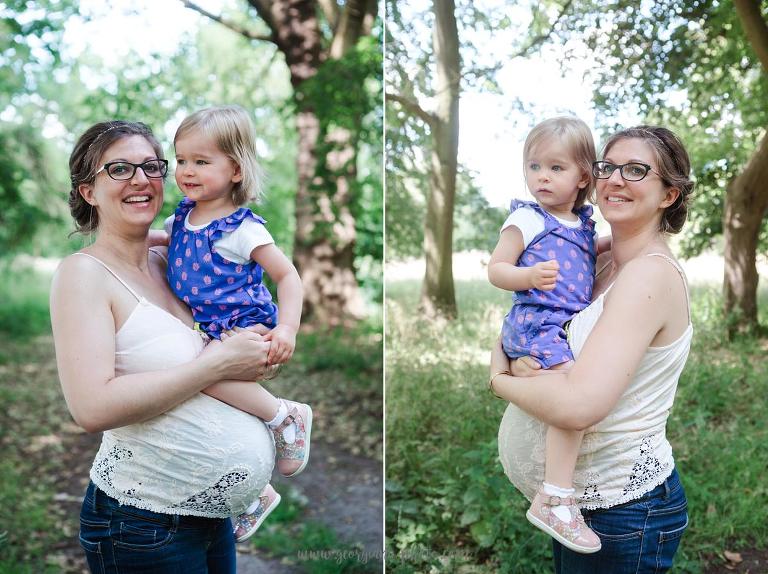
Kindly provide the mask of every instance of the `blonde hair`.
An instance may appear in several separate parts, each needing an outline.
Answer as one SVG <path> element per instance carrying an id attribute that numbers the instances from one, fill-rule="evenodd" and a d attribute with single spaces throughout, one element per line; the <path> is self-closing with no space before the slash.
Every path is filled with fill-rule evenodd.
<path id="1" fill-rule="evenodd" d="M 235 205 L 240 206 L 252 201 L 258 202 L 262 196 L 262 172 L 256 156 L 255 131 L 250 116 L 243 108 L 233 105 L 206 108 L 196 112 L 184 119 L 177 130 L 174 139 L 174 144 L 183 136 L 196 132 L 213 139 L 219 149 L 241 168 L 242 180 L 235 183 L 232 192 L 232 200 Z"/>
<path id="2" fill-rule="evenodd" d="M 592 173 L 592 164 L 596 158 L 596 150 L 593 136 L 588 126 L 579 118 L 563 116 L 548 119 L 541 122 L 532 129 L 525 140 L 523 155 L 525 161 L 529 156 L 533 148 L 550 137 L 555 137 L 566 147 L 576 164 L 589 177 L 589 182 L 584 188 L 580 188 L 574 203 L 574 211 L 583 205 L 594 189 L 595 179 Z"/>

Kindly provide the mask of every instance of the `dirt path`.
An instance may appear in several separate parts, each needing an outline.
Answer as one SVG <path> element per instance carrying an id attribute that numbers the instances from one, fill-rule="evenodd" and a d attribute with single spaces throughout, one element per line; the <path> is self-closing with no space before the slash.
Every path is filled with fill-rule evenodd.
<path id="1" fill-rule="evenodd" d="M 334 530 L 340 540 L 347 544 L 361 549 L 369 557 L 368 564 L 381 563 L 381 553 L 383 545 L 383 501 L 382 462 L 363 457 L 351 455 L 333 446 L 318 443 L 312 445 L 312 456 L 310 465 L 305 472 L 293 479 L 275 478 L 273 484 L 278 491 L 292 487 L 308 500 L 304 517 L 317 521 Z M 257 555 L 243 553 L 238 556 L 238 574 L 285 574 L 304 571 L 297 567 L 275 561 L 268 561 Z"/>
<path id="2" fill-rule="evenodd" d="M 751 549 L 736 553 L 730 554 L 729 556 L 723 555 L 711 560 L 710 564 L 704 569 L 704 574 L 764 574 L 768 572 L 768 550 L 761 550 Z"/>

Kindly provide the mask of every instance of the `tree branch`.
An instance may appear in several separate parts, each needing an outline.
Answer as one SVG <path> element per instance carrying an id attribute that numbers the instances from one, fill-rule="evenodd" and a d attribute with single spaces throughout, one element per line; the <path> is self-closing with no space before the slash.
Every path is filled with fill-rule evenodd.
<path id="1" fill-rule="evenodd" d="M 516 53 L 511 56 L 512 59 L 516 58 L 526 56 L 529 52 L 543 43 L 551 36 L 555 28 L 569 10 L 573 0 L 568 0 L 563 7 L 561 11 L 552 24 L 547 32 L 538 35 L 531 39 L 527 45 L 522 48 Z"/>
<path id="2" fill-rule="evenodd" d="M 184 5 L 185 6 L 218 23 L 241 35 L 250 40 L 263 41 L 275 43 L 275 39 L 271 36 L 256 34 L 237 24 L 209 12 L 203 8 L 187 0 L 181 0 Z"/>
<path id="3" fill-rule="evenodd" d="M 479 78 L 492 76 L 499 72 L 510 60 L 528 55 L 532 50 L 542 44 L 550 38 L 555 28 L 571 7 L 573 0 L 568 0 L 546 33 L 539 34 L 533 38 L 522 48 L 508 57 L 504 61 L 500 61 L 494 65 L 482 68 L 474 68 L 466 69 L 456 81 L 457 84 L 463 79 L 472 76 Z M 434 95 L 438 95 L 442 92 L 438 92 Z"/>
<path id="4" fill-rule="evenodd" d="M 337 59 L 342 57 L 356 45 L 363 32 L 371 5 L 370 0 L 347 0 L 343 10 L 339 15 L 338 24 L 335 30 L 329 51 L 330 58 Z M 372 6 L 375 10 L 375 1 Z"/>
<path id="5" fill-rule="evenodd" d="M 768 73 L 768 26 L 763 18 L 760 7 L 760 2 L 752 0 L 734 0 L 734 4 L 743 29 L 751 46 L 757 55 L 763 69 L 764 73 Z"/>
<path id="6" fill-rule="evenodd" d="M 272 14 L 272 8 L 273 4 L 272 0 L 248 0 L 248 3 L 256 10 L 258 14 L 267 25 L 272 32 L 273 36 L 276 37 L 278 33 L 278 26 Z"/>
<path id="7" fill-rule="evenodd" d="M 369 36 L 372 31 L 374 23 L 378 14 L 378 0 L 367 0 L 366 4 L 361 33 L 365 36 Z"/>
<path id="8" fill-rule="evenodd" d="M 339 7 L 336 0 L 319 0 L 318 3 L 320 6 L 322 12 L 329 24 L 334 34 L 335 34 L 339 22 L 340 12 Z"/>
<path id="9" fill-rule="evenodd" d="M 399 103 L 405 111 L 419 118 L 431 127 L 433 127 L 438 121 L 437 117 L 423 109 L 416 101 L 401 95 L 389 93 L 385 93 L 385 98 L 387 101 Z"/>

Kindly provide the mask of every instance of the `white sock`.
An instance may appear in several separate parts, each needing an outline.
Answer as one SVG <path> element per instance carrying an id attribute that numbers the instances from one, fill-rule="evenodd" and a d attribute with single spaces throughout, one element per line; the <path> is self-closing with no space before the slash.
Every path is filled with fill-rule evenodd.
<path id="1" fill-rule="evenodd" d="M 284 420 L 288 413 L 288 409 L 286 403 L 282 399 L 278 399 L 279 403 L 278 410 L 274 418 L 270 421 L 266 422 L 267 425 L 273 428 L 275 428 L 281 424 Z"/>
<path id="2" fill-rule="evenodd" d="M 260 497 L 259 497 L 245 510 L 244 514 L 253 514 L 258 508 L 261 502 L 260 501 Z"/>
<path id="3" fill-rule="evenodd" d="M 543 493 L 549 496 L 557 496 L 561 498 L 571 497 L 575 492 L 575 488 L 564 488 L 553 485 L 543 481 Z M 552 506 L 552 511 L 558 519 L 564 522 L 570 522 L 571 518 L 570 508 L 565 505 Z"/>
<path id="4" fill-rule="evenodd" d="M 274 429 L 275 428 L 282 424 L 288 414 L 288 409 L 287 405 L 283 399 L 278 399 L 280 404 L 277 415 L 271 421 L 267 422 L 267 425 Z M 283 433 L 283 437 L 287 444 L 293 444 L 296 439 L 296 424 L 292 423 L 284 428 L 282 432 Z"/>

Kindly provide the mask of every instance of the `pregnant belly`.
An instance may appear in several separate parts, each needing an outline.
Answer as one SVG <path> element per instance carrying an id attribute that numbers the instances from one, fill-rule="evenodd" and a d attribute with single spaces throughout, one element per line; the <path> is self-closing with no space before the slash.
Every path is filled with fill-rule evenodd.
<path id="1" fill-rule="evenodd" d="M 540 485 L 544 475 L 546 426 L 511 403 L 507 408 L 501 422 L 498 437 L 499 457 L 506 474 L 514 486 L 531 501 Z"/>
<path id="2" fill-rule="evenodd" d="M 101 479 L 97 484 L 109 494 L 125 503 L 162 512 L 222 517 L 240 513 L 256 498 L 271 476 L 274 462 L 274 446 L 269 432 L 261 420 L 203 394 L 199 394 L 164 414 L 146 422 L 105 432 L 102 444 L 92 471 Z"/>

